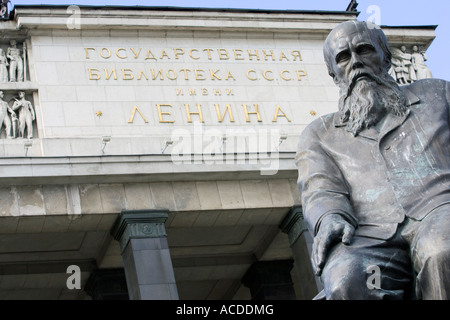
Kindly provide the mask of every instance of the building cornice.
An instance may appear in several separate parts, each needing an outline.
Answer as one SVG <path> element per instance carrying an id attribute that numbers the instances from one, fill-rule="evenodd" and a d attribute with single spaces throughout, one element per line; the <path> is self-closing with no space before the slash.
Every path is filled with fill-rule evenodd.
<path id="1" fill-rule="evenodd" d="M 311 11 L 228 9 L 175 8 L 167 7 L 148 7 L 80 6 L 81 29 L 141 29 L 145 30 L 172 29 L 195 30 L 230 30 L 235 31 L 244 29 L 258 31 L 291 31 L 328 32 L 339 22 L 356 19 L 358 13 L 335 11 Z M 14 10 L 14 18 L 19 28 L 38 29 L 44 29 L 67 28 L 67 22 L 73 13 L 65 6 L 23 6 L 17 5 Z"/>
<path id="2" fill-rule="evenodd" d="M 154 155 L 115 155 L 93 156 L 54 157 L 32 157 L 0 158 L 0 186 L 33 184 L 109 183 L 174 181 L 215 180 L 281 179 L 279 178 L 296 179 L 297 175 L 294 158 L 295 152 L 282 152 L 258 156 L 247 153 L 243 154 L 225 155 L 221 158 L 209 158 L 204 155 L 193 155 L 182 161 L 174 160 L 170 154 Z"/>
<path id="3" fill-rule="evenodd" d="M 167 7 L 123 6 L 78 6 L 80 29 L 69 30 L 67 26 L 69 19 L 73 19 L 73 12 L 65 5 L 16 5 L 13 12 L 13 21 L 7 21 L 3 23 L 6 28 L 2 28 L 0 34 L 14 30 L 28 32 L 33 35 L 33 30 L 59 30 L 88 32 L 92 30 L 143 30 L 168 31 L 179 30 L 188 31 L 255 32 L 294 33 L 311 33 L 320 34 L 324 37 L 338 24 L 345 21 L 357 19 L 359 12 L 353 11 L 319 11 L 240 9 L 194 8 Z M 427 49 L 435 37 L 436 25 L 430 26 L 381 26 L 391 44 L 414 44 L 419 43 Z"/>

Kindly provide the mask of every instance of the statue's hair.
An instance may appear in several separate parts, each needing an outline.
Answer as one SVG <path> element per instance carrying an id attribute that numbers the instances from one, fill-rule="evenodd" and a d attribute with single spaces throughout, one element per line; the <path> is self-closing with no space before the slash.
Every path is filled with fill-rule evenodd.
<path id="1" fill-rule="evenodd" d="M 326 40 L 323 49 L 324 59 L 328 69 L 329 74 L 334 78 L 333 69 L 333 54 L 329 45 L 330 41 L 335 37 L 335 32 L 340 29 L 346 25 L 353 24 L 361 32 L 367 33 L 374 44 L 378 45 L 384 53 L 384 60 L 386 64 L 386 71 L 388 71 L 391 66 L 391 62 L 392 54 L 386 37 L 384 33 L 381 28 L 377 25 L 371 22 L 361 21 L 347 21 L 338 25 L 331 31 Z"/>

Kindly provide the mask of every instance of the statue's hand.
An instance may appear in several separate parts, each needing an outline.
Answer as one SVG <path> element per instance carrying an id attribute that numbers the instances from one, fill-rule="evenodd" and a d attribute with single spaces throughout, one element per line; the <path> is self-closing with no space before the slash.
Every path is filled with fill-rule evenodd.
<path id="1" fill-rule="evenodd" d="M 327 255 L 330 250 L 337 242 L 342 241 L 343 244 L 349 245 L 354 234 L 355 228 L 340 215 L 338 214 L 330 214 L 325 216 L 321 222 L 318 232 L 315 236 L 312 251 L 313 256 L 312 259 L 316 275 L 320 276 L 326 261 Z"/>

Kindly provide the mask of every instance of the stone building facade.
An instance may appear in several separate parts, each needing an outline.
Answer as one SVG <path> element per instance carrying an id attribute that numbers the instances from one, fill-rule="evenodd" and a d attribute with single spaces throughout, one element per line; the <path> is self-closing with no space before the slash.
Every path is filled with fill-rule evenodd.
<path id="1" fill-rule="evenodd" d="M 322 57 L 322 46 L 327 35 L 337 23 L 358 18 L 356 12 L 234 10 L 142 7 L 48 6 L 16 6 L 10 19 L 0 22 L 0 87 L 2 102 L 0 144 L 0 299 L 312 299 L 321 288 L 311 271 L 308 249 L 311 239 L 303 224 L 294 158 L 298 137 L 305 126 L 312 120 L 337 109 L 338 91 L 328 74 Z M 425 52 L 435 37 L 434 27 L 409 27 L 383 27 L 391 45 L 412 61 L 412 53 Z"/>

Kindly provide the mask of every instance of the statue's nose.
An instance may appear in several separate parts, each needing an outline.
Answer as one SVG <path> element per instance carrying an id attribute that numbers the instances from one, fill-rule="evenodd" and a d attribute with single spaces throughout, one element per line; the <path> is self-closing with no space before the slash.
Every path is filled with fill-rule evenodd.
<path id="1" fill-rule="evenodd" d="M 355 53 L 353 53 L 352 56 L 352 69 L 362 68 L 364 65 L 361 60 L 359 56 Z"/>

